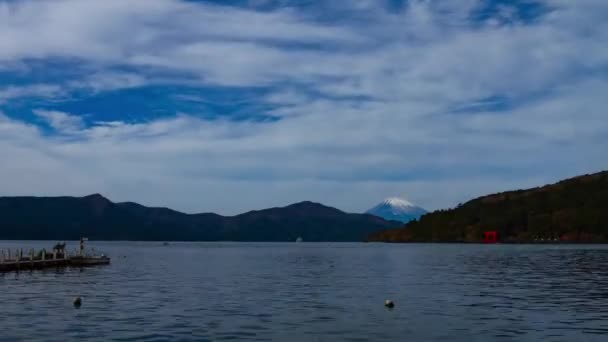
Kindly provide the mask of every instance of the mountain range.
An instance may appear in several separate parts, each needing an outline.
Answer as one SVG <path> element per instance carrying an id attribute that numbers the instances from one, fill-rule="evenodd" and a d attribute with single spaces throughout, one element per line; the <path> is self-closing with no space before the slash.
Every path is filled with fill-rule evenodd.
<path id="1" fill-rule="evenodd" d="M 399 222 L 386 220 L 369 214 L 351 214 L 313 202 L 301 202 L 284 207 L 253 211 L 234 216 L 223 216 L 211 213 L 195 214 L 187 214 L 166 208 L 151 208 L 132 202 L 114 203 L 101 195 L 97 194 L 84 197 L 0 197 L 0 239 L 47 240 L 75 240 L 83 236 L 97 240 L 181 241 L 294 241 L 300 237 L 305 241 L 363 241 L 371 233 L 400 226 Z"/>
<path id="2" fill-rule="evenodd" d="M 385 219 L 399 221 L 405 223 L 410 221 L 419 219 L 423 215 L 427 213 L 426 210 L 404 199 L 396 197 L 392 197 L 386 199 L 366 212 L 366 213 L 381 217 Z"/>
<path id="3" fill-rule="evenodd" d="M 608 242 L 608 171 L 580 176 L 536 188 L 498 193 L 478 198 L 448 210 L 439 210 L 422 216 L 420 220 L 410 222 L 401 228 L 374 233 L 369 237 L 369 241 L 402 242 L 481 242 L 486 231 L 497 232 L 500 242 L 544 242 L 548 241 L 575 242 L 591 242 L 604 243 Z"/>

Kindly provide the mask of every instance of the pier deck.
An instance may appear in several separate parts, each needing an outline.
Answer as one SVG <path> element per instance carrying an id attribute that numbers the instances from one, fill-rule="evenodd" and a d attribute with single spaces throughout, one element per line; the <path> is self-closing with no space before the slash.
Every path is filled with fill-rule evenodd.
<path id="1" fill-rule="evenodd" d="M 13 260 L 7 260 L 3 262 L 0 262 L 0 272 L 8 272 L 24 270 L 53 268 L 66 267 L 84 267 L 102 265 L 106 265 L 110 263 L 110 259 L 106 257 L 102 258 L 72 257 L 67 258 L 44 260 L 23 260 L 19 261 Z"/>
<path id="2" fill-rule="evenodd" d="M 44 249 L 37 253 L 34 249 L 30 249 L 29 255 L 24 257 L 23 249 L 17 250 L 12 255 L 9 249 L 6 254 L 3 249 L 0 254 L 0 273 L 6 272 L 35 269 L 57 268 L 62 267 L 86 267 L 91 266 L 106 265 L 110 264 L 110 258 L 103 254 L 99 255 L 91 254 L 85 252 L 84 243 L 87 239 L 81 238 L 78 254 L 68 254 L 65 248 L 65 243 L 61 244 L 57 243 L 50 254 Z"/>

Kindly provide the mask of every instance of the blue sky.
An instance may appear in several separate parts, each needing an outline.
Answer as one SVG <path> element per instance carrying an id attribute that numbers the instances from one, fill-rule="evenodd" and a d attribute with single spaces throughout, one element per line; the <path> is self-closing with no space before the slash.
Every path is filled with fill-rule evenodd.
<path id="1" fill-rule="evenodd" d="M 346 1 L 244 0 L 224 1 L 144 0 L 0 0 L 0 154 L 4 161 L 0 173 L 0 195 L 82 195 L 99 192 L 118 202 L 128 200 L 192 212 L 215 211 L 226 215 L 309 199 L 354 212 L 365 210 L 387 196 L 403 196 L 429 209 L 448 207 L 486 193 L 544 184 L 575 175 L 608 169 L 608 119 L 607 109 L 608 73 L 608 3 L 604 0 L 461 0 L 358 0 Z"/>

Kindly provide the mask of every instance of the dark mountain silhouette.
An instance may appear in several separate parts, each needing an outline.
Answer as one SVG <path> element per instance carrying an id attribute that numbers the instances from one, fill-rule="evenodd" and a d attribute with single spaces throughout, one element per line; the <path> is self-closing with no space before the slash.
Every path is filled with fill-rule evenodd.
<path id="1" fill-rule="evenodd" d="M 441 210 L 422 216 L 419 221 L 412 221 L 402 228 L 378 232 L 370 235 L 369 241 L 404 242 L 478 242 L 482 240 L 484 231 L 497 231 L 501 242 L 542 242 L 551 241 L 574 242 L 608 242 L 608 171 L 598 173 L 571 178 L 555 184 L 531 189 L 507 192 L 480 197 L 450 210 Z"/>
<path id="2" fill-rule="evenodd" d="M 401 223 L 385 220 L 368 214 L 351 214 L 316 203 L 302 202 L 285 207 L 254 211 L 235 216 L 227 217 L 211 213 L 199 214 L 186 214 L 166 208 L 149 208 L 136 203 L 114 203 L 98 194 L 80 198 L 74 197 L 0 197 L 0 239 L 72 240 L 85 236 L 91 239 L 100 240 L 183 241 L 294 241 L 300 236 L 306 241 L 363 241 L 370 233 L 393 227 L 398 227 Z"/>

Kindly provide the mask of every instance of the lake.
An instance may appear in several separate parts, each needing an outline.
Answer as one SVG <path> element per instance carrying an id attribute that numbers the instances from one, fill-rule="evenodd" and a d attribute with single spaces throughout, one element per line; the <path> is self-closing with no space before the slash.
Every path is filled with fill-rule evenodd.
<path id="1" fill-rule="evenodd" d="M 112 257 L 111 266 L 82 269 L 51 270 L 1 274 L 0 341 L 32 340 L 169 341 L 269 340 L 284 341 L 608 341 L 608 246 L 552 245 L 511 245 L 292 243 L 175 243 L 165 246 L 158 242 L 88 242 L 90 246 Z M 0 248 L 51 248 L 54 242 L 30 242 L 0 241 Z M 73 308 L 72 299 L 81 295 L 84 303 L 80 309 Z M 385 298 L 393 300 L 396 305 L 392 310 L 384 307 Z M 76 249 L 77 242 L 67 244 Z"/>

